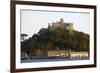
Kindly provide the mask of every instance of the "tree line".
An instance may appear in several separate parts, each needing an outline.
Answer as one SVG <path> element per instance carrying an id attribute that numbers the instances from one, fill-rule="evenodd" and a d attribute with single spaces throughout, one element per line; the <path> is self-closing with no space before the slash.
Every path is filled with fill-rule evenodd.
<path id="1" fill-rule="evenodd" d="M 27 53 L 27 54 L 31 53 L 35 54 L 38 49 L 45 50 L 43 51 L 54 50 L 59 50 L 63 49 L 66 50 L 81 51 L 89 51 L 89 35 L 85 33 L 74 30 L 73 31 L 67 30 L 63 28 L 59 27 L 59 28 L 52 29 L 49 25 L 47 28 L 41 28 L 37 34 L 33 34 L 33 36 L 28 39 L 21 41 L 21 51 Z M 25 35 L 20 34 L 22 35 L 21 37 Z"/>

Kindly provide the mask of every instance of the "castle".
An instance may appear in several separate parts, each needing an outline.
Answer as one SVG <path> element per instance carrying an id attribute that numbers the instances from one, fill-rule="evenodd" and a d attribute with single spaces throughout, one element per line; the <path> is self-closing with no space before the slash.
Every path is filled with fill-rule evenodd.
<path id="1" fill-rule="evenodd" d="M 56 28 L 60 27 L 68 30 L 73 30 L 73 23 L 66 23 L 65 24 L 64 19 L 60 19 L 60 21 L 54 22 L 52 24 L 52 28 Z"/>

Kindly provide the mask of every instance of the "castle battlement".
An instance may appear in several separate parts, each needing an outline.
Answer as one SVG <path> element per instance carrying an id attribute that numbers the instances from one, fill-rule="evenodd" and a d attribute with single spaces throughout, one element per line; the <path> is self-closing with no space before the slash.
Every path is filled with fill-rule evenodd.
<path id="1" fill-rule="evenodd" d="M 60 19 L 60 21 L 54 22 L 52 24 L 52 28 L 58 28 L 59 27 L 64 28 L 68 30 L 73 30 L 73 23 L 68 23 L 64 22 L 64 19 Z"/>

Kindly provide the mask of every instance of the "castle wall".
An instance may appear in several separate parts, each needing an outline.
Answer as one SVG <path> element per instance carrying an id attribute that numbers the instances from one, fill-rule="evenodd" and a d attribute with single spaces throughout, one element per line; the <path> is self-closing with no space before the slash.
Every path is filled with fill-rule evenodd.
<path id="1" fill-rule="evenodd" d="M 52 26 L 54 28 L 58 28 L 59 27 L 64 28 L 68 30 L 73 30 L 73 23 L 65 23 L 64 20 L 59 21 L 61 22 L 56 22 L 54 23 L 53 21 Z"/>

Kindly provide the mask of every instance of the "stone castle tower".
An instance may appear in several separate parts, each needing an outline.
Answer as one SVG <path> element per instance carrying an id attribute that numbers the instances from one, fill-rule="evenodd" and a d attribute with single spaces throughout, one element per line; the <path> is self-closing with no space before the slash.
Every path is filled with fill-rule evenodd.
<path id="1" fill-rule="evenodd" d="M 52 28 L 56 28 L 60 27 L 68 30 L 73 30 L 73 23 L 68 23 L 64 22 L 64 19 L 60 19 L 60 21 L 54 22 L 52 24 Z"/>

